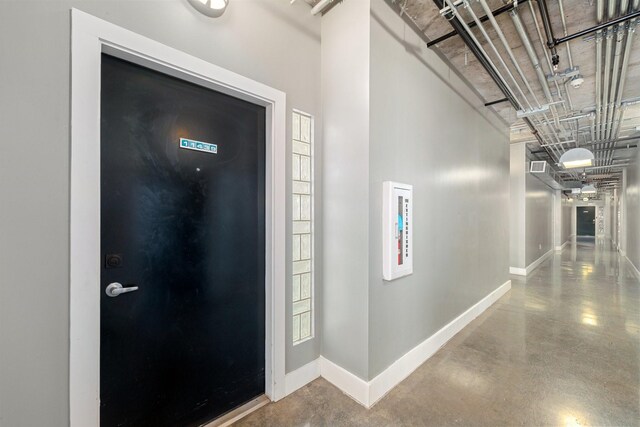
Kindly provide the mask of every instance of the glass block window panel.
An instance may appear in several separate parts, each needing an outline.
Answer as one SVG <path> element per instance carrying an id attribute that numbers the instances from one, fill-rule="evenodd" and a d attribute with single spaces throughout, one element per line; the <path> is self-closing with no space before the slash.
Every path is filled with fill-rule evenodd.
<path id="1" fill-rule="evenodd" d="M 305 113 L 294 110 L 292 120 L 292 220 L 292 275 L 292 311 L 293 341 L 294 345 L 312 338 L 314 333 L 313 314 L 313 181 L 313 118 Z"/>

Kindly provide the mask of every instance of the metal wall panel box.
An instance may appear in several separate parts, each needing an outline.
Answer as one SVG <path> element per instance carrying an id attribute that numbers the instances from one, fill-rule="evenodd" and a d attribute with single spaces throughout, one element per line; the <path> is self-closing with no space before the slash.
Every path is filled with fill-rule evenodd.
<path id="1" fill-rule="evenodd" d="M 412 214 L 413 196 L 413 185 L 404 184 L 385 180 L 383 184 L 383 276 L 384 280 L 390 281 L 413 273 L 413 259 L 412 242 L 413 220 Z"/>

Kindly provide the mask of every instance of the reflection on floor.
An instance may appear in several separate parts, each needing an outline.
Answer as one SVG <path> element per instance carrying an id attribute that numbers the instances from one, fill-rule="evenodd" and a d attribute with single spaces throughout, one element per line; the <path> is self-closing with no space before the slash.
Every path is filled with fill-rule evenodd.
<path id="1" fill-rule="evenodd" d="M 279 402 L 268 405 L 240 421 L 237 426 L 392 426 L 443 425 L 596 425 L 639 426 L 640 420 L 640 286 L 625 260 L 609 249 L 610 242 L 579 239 L 547 261 L 526 278 L 512 276 L 512 290 L 456 336 L 430 359 L 371 409 L 366 410 L 323 379 L 319 379 Z"/>

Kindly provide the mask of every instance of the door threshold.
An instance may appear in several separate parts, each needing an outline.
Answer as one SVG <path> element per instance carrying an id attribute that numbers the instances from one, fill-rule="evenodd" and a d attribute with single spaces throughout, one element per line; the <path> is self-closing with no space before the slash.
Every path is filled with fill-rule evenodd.
<path id="1" fill-rule="evenodd" d="M 231 425 L 235 422 L 269 403 L 270 399 L 265 395 L 261 395 L 248 402 L 204 425 L 201 427 L 226 427 Z"/>

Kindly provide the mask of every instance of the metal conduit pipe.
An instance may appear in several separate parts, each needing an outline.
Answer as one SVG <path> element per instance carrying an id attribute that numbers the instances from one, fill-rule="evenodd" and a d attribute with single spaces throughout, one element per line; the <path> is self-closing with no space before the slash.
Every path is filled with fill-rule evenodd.
<path id="1" fill-rule="evenodd" d="M 618 139 L 625 108 L 622 108 L 622 98 L 627 77 L 626 77 L 628 69 L 630 56 L 632 48 L 633 40 L 637 23 L 637 19 L 634 18 L 629 22 L 627 30 L 627 35 L 623 60 L 622 61 L 619 83 L 616 94 L 615 104 L 617 108 L 616 114 L 618 119 L 615 122 L 615 130 L 612 134 L 611 139 Z M 640 0 L 633 0 L 632 9 L 637 11 L 640 6 Z M 611 161 L 613 153 L 611 153 L 607 156 L 610 163 Z"/>
<path id="2" fill-rule="evenodd" d="M 479 20 L 468 1 L 464 0 L 463 4 L 472 18 L 478 28 L 497 58 L 500 63 L 515 86 L 518 92 L 529 109 L 533 109 L 533 107 L 524 93 L 522 89 L 506 64 L 495 45 L 492 41 L 481 22 Z M 460 20 L 461 18 L 457 9 L 450 0 L 444 0 L 449 4 L 450 4 L 453 12 Z M 475 42 L 486 55 L 486 51 L 482 48 L 480 43 L 475 36 L 471 32 L 471 35 Z M 462 24 L 468 29 L 466 22 Z M 508 85 L 505 80 L 505 84 Z"/>
<path id="3" fill-rule="evenodd" d="M 558 0 L 560 16 L 561 16 L 561 20 L 563 28 L 563 32 L 565 37 L 568 36 L 567 27 L 564 13 L 563 4 L 563 0 Z M 568 57 L 570 68 L 573 69 L 574 67 L 572 59 L 572 56 L 569 42 L 566 42 L 566 52 Z"/>
<path id="4" fill-rule="evenodd" d="M 515 57 L 511 48 L 495 18 L 489 13 L 491 12 L 485 0 L 479 0 L 480 4 L 487 15 L 492 26 L 499 38 L 512 63 L 526 87 L 530 95 L 532 95 L 537 107 L 541 107 L 540 103 L 535 94 Z M 471 8 L 471 4 L 467 7 Z"/>
<path id="5" fill-rule="evenodd" d="M 525 30 L 522 22 L 517 11 L 515 9 L 510 12 L 510 16 L 517 32 L 523 44 L 535 71 L 546 98 L 549 103 L 553 102 L 553 98 L 550 91 L 546 77 L 543 71 L 537 55 Z"/>
<path id="6" fill-rule="evenodd" d="M 606 136 L 609 125 L 607 121 L 610 100 L 609 97 L 609 89 L 611 82 L 611 66 L 612 42 L 613 36 L 611 31 L 607 31 L 606 35 L 605 50 L 604 73 L 602 91 L 603 100 L 602 104 L 603 110 L 602 116 L 603 122 L 601 132 L 601 139 L 606 139 Z M 616 0 L 608 0 L 608 19 L 612 19 L 615 14 L 615 10 Z M 601 144 L 598 148 L 604 148 Z M 599 156 L 601 161 L 603 156 Z"/>
<path id="7" fill-rule="evenodd" d="M 509 77 L 528 106 L 532 109 L 532 106 L 525 94 L 497 49 L 497 48 L 488 35 L 484 27 L 470 5 L 467 0 L 465 0 L 464 5 L 491 48 Z M 528 82 L 524 76 L 508 45 L 500 28 L 492 15 L 488 14 L 490 20 L 496 32 L 501 39 L 507 52 L 510 53 L 510 58 L 518 70 L 529 91 L 533 96 L 539 109 L 540 105 Z M 555 130 L 552 126 L 547 125 L 555 135 L 557 142 L 561 142 L 560 139 Z M 563 151 L 563 150 L 553 147 L 556 155 L 559 158 Z M 544 118 L 548 120 L 545 113 Z M 485 1 L 483 7 L 487 5 Z M 488 7 L 485 11 L 487 14 Z M 482 2 L 485 0 L 479 0 Z"/>
<path id="8" fill-rule="evenodd" d="M 464 35 L 470 39 L 470 43 L 472 43 L 474 48 L 478 52 L 477 56 L 482 58 L 485 63 L 485 67 L 499 84 L 504 87 L 504 93 L 510 95 L 513 99 L 512 103 L 516 109 L 522 108 L 520 102 L 515 96 L 506 82 L 504 78 L 486 52 L 478 40 L 464 20 L 451 0 L 443 0 L 442 6 L 448 5 L 456 20 L 449 21 L 454 25 L 458 25 L 465 31 Z M 530 120 L 526 118 L 523 120 L 528 124 L 536 138 L 542 144 L 544 144 L 544 140 Z M 477 24 L 478 18 L 470 7 L 469 9 Z M 483 27 L 479 27 L 487 39 L 488 37 Z M 555 150 L 552 150 L 554 155 L 559 159 L 559 156 Z M 550 150 L 549 154 L 552 159 L 554 158 Z M 501 58 L 498 53 L 499 60 Z M 439 0 L 436 0 L 437 5 Z M 528 108 L 531 108 L 530 103 Z M 526 97 L 524 97 L 527 103 Z M 507 69 L 509 73 L 511 72 Z"/>
<path id="9" fill-rule="evenodd" d="M 612 74 L 612 80 L 609 89 L 609 94 L 610 106 L 607 117 L 607 121 L 609 125 L 605 137 L 606 139 L 610 139 L 612 134 L 614 109 L 616 109 L 615 101 L 616 97 L 616 93 L 620 71 L 620 59 L 622 52 L 622 47 L 625 34 L 624 33 L 624 24 L 619 24 L 616 33 L 616 38 L 614 56 Z M 624 14 L 628 7 L 628 0 L 622 0 L 620 12 Z"/>
<path id="10" fill-rule="evenodd" d="M 500 26 L 497 22 L 485 0 L 478 0 L 482 7 L 492 26 L 499 38 L 512 63 L 531 96 L 532 96 L 537 107 L 540 109 L 541 105 L 535 93 L 530 85 L 528 80 L 518 62 Z M 554 127 L 547 124 L 547 126 L 552 132 L 559 143 L 560 139 Z M 543 114 L 545 121 L 548 121 L 546 114 Z M 501 60 L 503 66 L 507 68 L 506 64 Z M 560 151 L 564 152 L 564 148 L 562 145 Z M 483 26 L 480 21 L 477 26 Z M 493 44 L 491 40 L 487 39 L 489 43 Z M 475 15 L 471 9 L 470 14 Z M 472 5 L 467 5 L 470 10 Z M 559 121 L 555 123 L 559 126 Z M 483 31 L 483 35 L 487 33 Z"/>
<path id="11" fill-rule="evenodd" d="M 543 38 L 540 27 L 535 10 L 530 1 L 528 4 L 530 12 L 532 16 L 539 41 L 547 63 L 549 69 L 549 73 L 552 74 L 554 73 L 553 67 L 549 55 L 548 50 L 543 42 Z M 562 95 L 560 87 L 557 81 L 555 79 L 554 82 L 556 89 L 557 96 L 559 100 L 562 100 Z M 562 104 L 563 108 L 566 114 L 568 112 L 567 105 Z"/>
<path id="12" fill-rule="evenodd" d="M 559 62 L 559 57 L 554 43 L 555 39 L 547 7 L 545 0 L 537 0 L 538 5 L 547 41 L 547 47 L 551 50 L 552 58 L 552 62 L 554 70 L 557 69 Z"/>
<path id="13" fill-rule="evenodd" d="M 554 102 L 546 77 L 534 48 L 516 9 L 515 9 L 510 12 L 510 14 L 512 21 L 527 53 L 531 62 L 548 103 Z M 559 120 L 557 111 L 554 107 L 553 112 L 553 116 L 556 126 L 560 127 L 560 120 Z M 556 81 L 556 85 L 559 93 L 560 91 Z"/>
<path id="14" fill-rule="evenodd" d="M 512 10 L 520 4 L 524 3 L 528 0 L 518 0 L 517 2 L 513 2 L 506 4 L 499 8 L 495 10 L 490 13 L 494 16 L 498 16 L 501 14 Z M 448 39 L 458 34 L 457 31 L 454 30 L 427 43 L 427 47 L 431 47 Z M 480 22 L 485 22 L 489 19 L 487 15 L 480 17 Z M 468 22 L 467 25 L 471 28 L 476 26 L 475 22 Z"/>
<path id="15" fill-rule="evenodd" d="M 596 125 L 595 123 L 596 138 L 594 141 L 602 139 L 601 136 L 601 123 L 602 119 L 601 114 L 602 104 L 602 31 L 598 31 L 596 34 L 596 73 L 595 77 L 596 85 Z M 602 21 L 604 16 L 604 0 L 597 0 L 597 22 L 599 25 Z"/>

